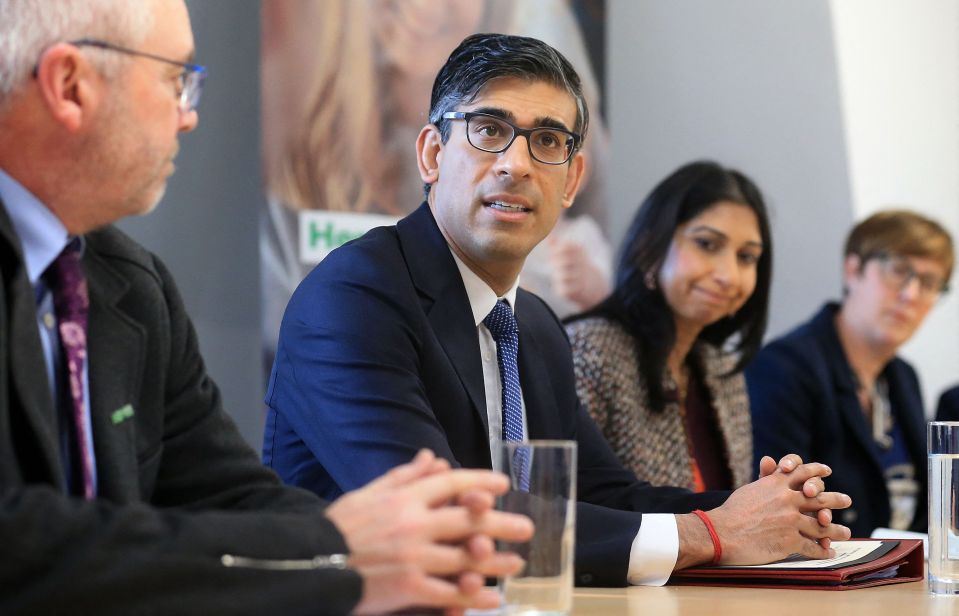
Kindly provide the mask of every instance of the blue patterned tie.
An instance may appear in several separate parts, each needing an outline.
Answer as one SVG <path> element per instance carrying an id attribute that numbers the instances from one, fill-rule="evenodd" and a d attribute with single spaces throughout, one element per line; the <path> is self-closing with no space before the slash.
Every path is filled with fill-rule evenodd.
<path id="1" fill-rule="evenodd" d="M 504 441 L 523 441 L 522 399 L 518 369 L 518 350 L 519 344 L 518 325 L 512 310 L 506 301 L 500 299 L 483 322 L 492 335 L 497 345 L 497 357 L 502 388 L 502 437 Z M 521 489 L 528 490 L 529 464 L 529 453 L 527 449 L 521 448 L 515 451 L 513 465 L 519 477 Z"/>

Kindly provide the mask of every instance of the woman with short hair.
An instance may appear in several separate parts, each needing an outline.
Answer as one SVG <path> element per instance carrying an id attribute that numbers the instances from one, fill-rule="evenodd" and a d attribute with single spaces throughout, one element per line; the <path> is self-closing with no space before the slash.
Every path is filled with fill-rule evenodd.
<path id="1" fill-rule="evenodd" d="M 827 480 L 827 487 L 851 495 L 853 506 L 839 513 L 841 523 L 851 528 L 854 536 L 869 536 L 876 527 L 926 531 L 927 478 L 924 410 L 916 372 L 895 353 L 911 337 L 948 286 L 954 263 L 953 243 L 948 233 L 936 222 L 907 210 L 887 210 L 871 215 L 853 228 L 846 241 L 843 271 L 844 291 L 841 303 L 828 303 L 808 322 L 765 347 L 746 370 L 753 415 L 755 452 L 757 456 L 789 452 L 830 465 L 837 472 Z"/>

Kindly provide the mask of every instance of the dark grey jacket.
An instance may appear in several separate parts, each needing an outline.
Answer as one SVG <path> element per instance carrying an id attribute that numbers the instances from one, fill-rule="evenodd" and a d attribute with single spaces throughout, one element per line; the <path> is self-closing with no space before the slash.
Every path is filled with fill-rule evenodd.
<path id="1" fill-rule="evenodd" d="M 265 614 L 345 613 L 358 601 L 362 582 L 354 572 L 341 570 L 282 572 L 223 567 L 220 556 L 227 553 L 267 559 L 295 559 L 345 551 L 344 540 L 322 513 L 323 502 L 303 491 L 281 485 L 276 476 L 262 466 L 222 408 L 218 390 L 206 374 L 193 329 L 169 273 L 155 257 L 112 227 L 88 234 L 83 262 L 91 298 L 88 338 L 90 401 L 100 497 L 89 502 L 64 495 L 55 408 L 48 384 L 37 326 L 34 296 L 25 271 L 20 244 L 0 202 L 0 554 L 0 614 Z"/>

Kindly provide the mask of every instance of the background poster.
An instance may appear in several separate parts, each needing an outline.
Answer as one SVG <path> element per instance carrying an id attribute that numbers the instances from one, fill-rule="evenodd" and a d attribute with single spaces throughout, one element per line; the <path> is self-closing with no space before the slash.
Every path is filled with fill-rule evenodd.
<path id="1" fill-rule="evenodd" d="M 592 117 L 584 150 L 588 157 L 588 174 L 579 197 L 548 240 L 534 250 L 521 276 L 521 284 L 544 297 L 562 317 L 587 307 L 602 298 L 608 290 L 612 256 L 605 230 L 608 137 L 600 88 L 605 67 L 605 0 L 272 0 L 262 4 L 261 86 L 262 90 L 263 153 L 267 198 L 260 225 L 260 250 L 264 351 L 269 371 L 284 307 L 297 284 L 328 251 L 378 225 L 391 224 L 423 202 L 423 187 L 416 168 L 414 142 L 426 121 L 433 78 L 454 47 L 472 32 L 497 32 L 535 36 L 559 49 L 581 75 Z M 557 278 L 574 276 L 589 283 L 572 290 Z"/>

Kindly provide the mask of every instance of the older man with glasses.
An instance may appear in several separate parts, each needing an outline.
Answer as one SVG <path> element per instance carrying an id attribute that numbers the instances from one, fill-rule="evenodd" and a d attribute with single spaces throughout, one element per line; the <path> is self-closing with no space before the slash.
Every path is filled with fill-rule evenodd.
<path id="1" fill-rule="evenodd" d="M 829 487 L 851 495 L 854 505 L 838 515 L 856 536 L 868 536 L 877 526 L 925 532 L 927 524 L 927 481 L 924 409 L 916 372 L 895 353 L 908 340 L 947 290 L 954 263 L 953 241 L 940 224 L 910 211 L 890 210 L 876 213 L 854 226 L 846 241 L 843 272 L 844 294 L 840 303 L 827 303 L 812 320 L 765 347 L 746 370 L 753 420 L 755 456 L 770 455 L 788 451 L 819 460 L 842 471 L 827 480 Z"/>
<path id="2" fill-rule="evenodd" d="M 191 63 L 194 47 L 187 9 L 182 0 L 0 0 L 0 505 L 0 614 L 316 614 L 376 613 L 416 606 L 456 609 L 497 606 L 498 594 L 483 587 L 484 577 L 518 571 L 520 559 L 494 551 L 494 539 L 525 540 L 533 532 L 528 519 L 491 510 L 495 495 L 506 490 L 507 478 L 488 472 L 450 470 L 449 464 L 422 450 L 394 471 L 328 505 L 310 493 L 282 485 L 274 473 L 263 467 L 224 411 L 216 386 L 206 375 L 194 332 L 169 272 L 158 259 L 110 225 L 125 216 L 145 213 L 157 204 L 173 171 L 179 135 L 194 129 L 205 68 Z"/>

